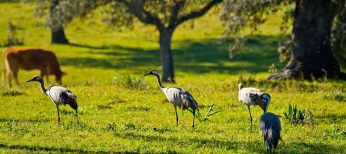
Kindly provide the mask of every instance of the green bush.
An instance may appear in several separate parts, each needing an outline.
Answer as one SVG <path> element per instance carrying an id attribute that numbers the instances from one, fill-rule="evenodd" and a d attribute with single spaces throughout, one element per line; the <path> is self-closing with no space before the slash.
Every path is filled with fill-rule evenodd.
<path id="1" fill-rule="evenodd" d="M 309 110 L 302 110 L 298 109 L 295 105 L 289 105 L 288 108 L 287 112 L 284 112 L 285 119 L 286 118 L 289 122 L 289 123 L 293 125 L 297 125 L 302 124 L 300 125 L 309 124 L 307 125 L 312 124 L 313 126 L 313 116 L 311 111 Z"/>

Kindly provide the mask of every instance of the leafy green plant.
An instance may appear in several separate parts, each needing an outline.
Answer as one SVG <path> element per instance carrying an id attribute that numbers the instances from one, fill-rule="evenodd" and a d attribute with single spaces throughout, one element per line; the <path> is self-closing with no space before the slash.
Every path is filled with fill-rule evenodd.
<path id="1" fill-rule="evenodd" d="M 108 123 L 104 129 L 104 130 L 109 131 L 111 132 L 116 130 L 117 126 L 115 123 L 111 122 L 112 123 Z"/>
<path id="2" fill-rule="evenodd" d="M 311 111 L 309 110 L 302 110 L 298 109 L 295 105 L 289 105 L 287 112 L 284 112 L 285 119 L 286 118 L 289 122 L 289 123 L 293 125 L 297 125 L 302 124 L 300 125 L 309 124 L 307 125 L 312 124 L 313 126 L 313 115 Z"/>
<path id="3" fill-rule="evenodd" d="M 124 125 L 124 129 L 127 130 L 135 130 L 136 128 L 136 126 L 135 125 L 131 123 L 128 123 Z"/>

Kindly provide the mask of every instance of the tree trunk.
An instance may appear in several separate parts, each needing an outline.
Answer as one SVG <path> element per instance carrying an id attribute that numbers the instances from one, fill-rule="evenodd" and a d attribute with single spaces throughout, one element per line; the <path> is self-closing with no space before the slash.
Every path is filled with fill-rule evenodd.
<path id="1" fill-rule="evenodd" d="M 162 68 L 162 73 L 163 71 L 162 77 L 162 81 L 165 82 L 175 82 L 174 79 L 174 68 L 172 52 L 171 45 L 171 41 L 173 32 L 174 31 L 168 28 L 160 28 L 159 32 L 160 38 L 159 37 L 160 51 L 160 57 Z"/>
<path id="2" fill-rule="evenodd" d="M 331 7 L 331 0 L 297 0 L 296 3 L 295 17 L 293 27 L 293 33 L 292 37 L 293 41 L 293 51 L 291 54 L 291 58 L 283 71 L 275 73 L 267 79 L 306 79 L 308 80 L 325 77 L 330 78 L 339 78 L 341 74 L 339 65 L 331 51 L 331 44 L 330 40 L 333 17 L 333 13 Z"/>
<path id="3" fill-rule="evenodd" d="M 61 0 L 51 0 L 50 11 L 50 20 L 51 38 L 51 43 L 68 44 L 68 41 L 65 35 L 64 28 L 61 19 L 59 19 L 59 9 L 58 11 L 59 1 Z"/>
<path id="4" fill-rule="evenodd" d="M 337 59 L 339 63 L 342 68 L 346 69 L 346 35 L 345 37 L 346 31 L 346 8 L 343 7 L 340 12 L 337 13 L 335 19 L 334 26 L 334 30 L 332 33 L 333 38 L 334 36 L 334 40 L 332 44 L 333 53 L 334 55 Z"/>

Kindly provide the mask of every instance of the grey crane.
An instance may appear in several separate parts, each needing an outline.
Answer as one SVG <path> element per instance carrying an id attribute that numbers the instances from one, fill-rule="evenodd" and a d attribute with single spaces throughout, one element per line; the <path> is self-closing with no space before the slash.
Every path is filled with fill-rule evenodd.
<path id="1" fill-rule="evenodd" d="M 196 110 L 198 110 L 198 105 L 196 101 L 191 94 L 187 91 L 181 88 L 178 88 L 164 87 L 161 82 L 159 72 L 155 70 L 152 70 L 143 76 L 152 75 L 153 75 L 157 77 L 158 83 L 161 90 L 162 90 L 166 97 L 168 101 L 172 103 L 174 107 L 176 115 L 176 126 L 178 126 L 178 120 L 177 107 L 179 107 L 184 110 L 185 109 L 190 108 L 192 109 L 193 119 L 192 127 L 194 127 L 194 121 L 196 114 Z"/>
<path id="2" fill-rule="evenodd" d="M 260 125 L 259 123 L 260 130 L 260 134 L 263 138 L 266 145 L 267 152 L 270 153 L 274 153 L 279 141 L 280 139 L 281 141 L 280 131 L 281 133 L 281 126 L 280 121 L 278 116 L 273 113 L 269 112 L 267 112 L 269 103 L 270 103 L 270 95 L 265 93 L 259 96 L 259 97 L 264 100 L 265 104 L 265 109 L 263 114 L 260 119 Z"/>
<path id="3" fill-rule="evenodd" d="M 78 110 L 78 105 L 76 100 L 77 96 L 74 94 L 68 89 L 64 87 L 58 86 L 53 86 L 48 89 L 49 90 L 45 89 L 44 84 L 42 77 L 38 76 L 34 76 L 33 78 L 27 81 L 28 82 L 36 81 L 40 83 L 40 87 L 42 92 L 49 97 L 53 101 L 56 106 L 58 114 L 58 121 L 60 124 L 60 116 L 59 105 L 65 105 L 67 104 L 76 111 L 76 117 L 78 120 L 78 113 L 77 108 Z"/>
<path id="4" fill-rule="evenodd" d="M 257 97 L 263 94 L 264 93 L 260 91 L 262 90 L 256 89 L 258 88 L 248 87 L 244 88 L 241 82 L 240 84 L 239 82 L 238 87 L 239 90 L 238 95 L 238 100 L 247 106 L 248 112 L 249 110 L 250 120 L 250 124 L 252 127 L 252 117 L 250 109 L 250 106 L 257 105 L 259 105 L 264 111 L 265 109 L 265 105 L 262 99 L 259 98 L 261 97 Z"/>

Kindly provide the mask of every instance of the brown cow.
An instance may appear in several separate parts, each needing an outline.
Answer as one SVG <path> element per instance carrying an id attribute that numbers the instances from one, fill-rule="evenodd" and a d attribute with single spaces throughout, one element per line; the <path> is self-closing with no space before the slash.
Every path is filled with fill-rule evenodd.
<path id="1" fill-rule="evenodd" d="M 59 63 L 57 59 L 57 58 L 53 52 L 48 50 L 36 48 L 18 47 L 14 47 L 10 48 L 5 48 L 3 51 L 3 59 L 7 70 L 8 82 L 8 86 L 11 87 L 11 80 L 13 77 L 18 86 L 19 84 L 17 77 L 19 69 L 29 70 L 38 69 L 41 71 L 41 77 L 46 76 L 48 83 L 48 76 L 51 75 L 55 75 L 56 79 L 56 80 L 60 85 L 61 83 L 61 79 L 63 74 L 64 74 L 60 69 Z"/>

